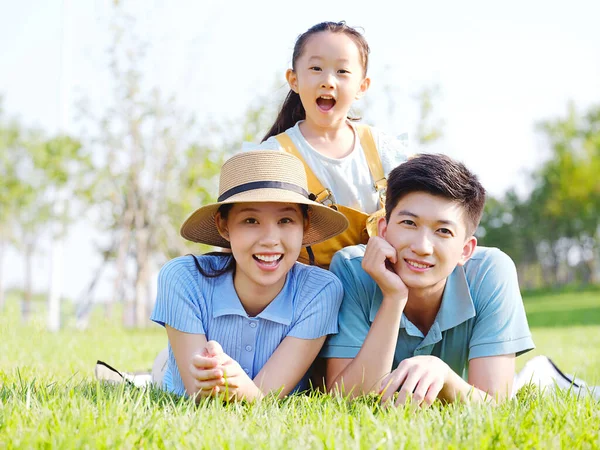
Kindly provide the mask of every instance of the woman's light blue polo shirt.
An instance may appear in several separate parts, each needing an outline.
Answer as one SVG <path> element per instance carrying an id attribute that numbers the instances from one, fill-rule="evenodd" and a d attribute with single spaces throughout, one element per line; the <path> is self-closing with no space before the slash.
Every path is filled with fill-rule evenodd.
<path id="1" fill-rule="evenodd" d="M 515 265 L 508 255 L 495 248 L 477 247 L 473 255 L 464 266 L 457 266 L 447 279 L 440 309 L 432 326 L 426 336 L 403 315 L 401 321 L 393 365 L 395 369 L 402 360 L 418 355 L 433 355 L 442 359 L 458 374 L 467 379 L 469 360 L 474 358 L 510 354 L 520 355 L 534 348 L 521 297 Z M 340 278 L 344 287 L 344 296 L 339 317 L 339 333 L 328 338 L 320 356 L 327 358 L 354 358 L 358 353 L 374 320 L 383 298 L 382 292 L 374 281 L 361 267 L 364 245 L 344 248 L 335 254 L 329 269 Z"/>
<path id="2" fill-rule="evenodd" d="M 196 267 L 192 256 L 183 256 L 166 263 L 159 273 L 157 299 L 151 318 L 156 323 L 169 326 L 183 332 L 195 334 L 204 334 L 208 340 L 216 340 L 228 355 L 238 362 L 250 377 L 254 378 L 265 364 L 285 337 L 290 336 L 305 339 L 312 339 L 338 332 L 337 317 L 343 294 L 342 285 L 335 275 L 317 267 L 296 263 L 287 275 L 284 287 L 274 300 L 256 317 L 248 317 L 235 290 L 231 271 L 219 277 L 211 278 L 202 276 Z M 169 360 L 163 383 L 166 389 L 181 395 L 186 392 L 170 345 L 169 346 Z M 226 265 L 229 256 L 202 255 L 197 258 L 202 268 L 208 272 Z M 306 389 L 306 376 L 295 389 Z"/>

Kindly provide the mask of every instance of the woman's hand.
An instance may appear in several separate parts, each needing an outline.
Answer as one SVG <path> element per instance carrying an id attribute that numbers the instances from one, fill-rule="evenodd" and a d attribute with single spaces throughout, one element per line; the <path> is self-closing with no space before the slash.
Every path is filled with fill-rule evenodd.
<path id="1" fill-rule="evenodd" d="M 201 351 L 193 356 L 190 366 L 190 371 L 194 379 L 195 395 L 201 397 L 216 396 L 220 391 L 220 386 L 225 382 L 223 377 L 224 371 L 222 367 L 227 361 L 231 359 L 223 350 L 219 343 L 215 341 L 208 341 Z"/>
<path id="2" fill-rule="evenodd" d="M 206 345 L 199 354 L 194 355 L 192 359 L 192 364 L 190 369 L 195 380 L 196 396 L 203 397 L 221 397 L 227 400 L 247 398 L 254 398 L 263 394 L 260 391 L 238 363 L 225 353 L 220 345 L 215 341 L 208 341 Z"/>

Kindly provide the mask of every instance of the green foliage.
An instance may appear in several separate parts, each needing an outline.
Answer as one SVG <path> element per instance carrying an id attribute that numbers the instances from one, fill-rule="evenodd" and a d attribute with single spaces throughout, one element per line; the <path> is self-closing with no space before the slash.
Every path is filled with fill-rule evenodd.
<path id="1" fill-rule="evenodd" d="M 598 245 L 600 228 L 600 128 L 600 106 L 592 107 L 586 114 L 579 114 L 571 104 L 566 117 L 545 121 L 538 125 L 538 129 L 545 138 L 551 151 L 549 159 L 531 174 L 532 191 L 527 198 L 521 199 L 511 190 L 502 198 L 488 200 L 479 232 L 480 243 L 501 248 L 511 255 L 523 273 L 531 273 L 532 267 L 539 280 L 528 279 L 528 285 L 555 285 L 569 283 L 575 280 L 585 283 L 598 282 L 599 273 L 597 262 L 600 258 Z M 576 268 L 571 267 L 578 259 L 580 265 Z"/>

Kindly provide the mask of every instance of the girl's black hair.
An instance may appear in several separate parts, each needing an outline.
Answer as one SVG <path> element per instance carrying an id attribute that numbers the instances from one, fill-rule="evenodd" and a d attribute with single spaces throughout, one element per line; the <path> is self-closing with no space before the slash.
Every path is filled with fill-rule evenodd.
<path id="1" fill-rule="evenodd" d="M 368 67 L 368 58 L 370 50 L 367 42 L 363 35 L 356 29 L 347 25 L 344 21 L 339 22 L 323 22 L 315 25 L 299 36 L 296 41 L 293 52 L 292 61 L 292 70 L 296 71 L 296 62 L 303 52 L 309 37 L 317 33 L 327 31 L 334 33 L 343 33 L 350 37 L 356 44 L 362 59 L 363 72 L 363 76 L 366 76 Z M 270 130 L 266 133 L 261 142 L 263 142 L 269 138 L 281 133 L 294 126 L 297 122 L 306 118 L 306 113 L 301 101 L 299 94 L 290 89 L 283 103 L 276 119 Z M 347 117 L 351 120 L 358 120 L 361 118 L 353 117 Z"/>
<path id="2" fill-rule="evenodd" d="M 209 278 L 215 278 L 223 275 L 232 270 L 234 277 L 235 275 L 236 263 L 235 259 L 231 253 L 219 252 L 209 252 L 202 255 L 211 256 L 220 256 L 223 258 L 228 258 L 226 264 L 222 267 L 216 267 L 210 264 L 210 272 L 203 269 L 195 255 L 191 254 L 185 256 L 192 256 L 196 267 L 202 276 Z M 218 211 L 225 220 L 233 205 L 234 204 L 225 204 L 220 206 Z M 309 208 L 308 205 L 303 204 L 299 204 L 303 217 L 307 220 Z"/>

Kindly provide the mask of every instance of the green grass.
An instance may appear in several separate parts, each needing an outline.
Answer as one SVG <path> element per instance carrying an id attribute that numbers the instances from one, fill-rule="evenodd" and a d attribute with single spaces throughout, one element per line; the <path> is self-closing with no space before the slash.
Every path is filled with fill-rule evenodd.
<path id="1" fill-rule="evenodd" d="M 0 448 L 316 448 L 600 448 L 600 403 L 563 392 L 542 396 L 534 389 L 521 392 L 518 398 L 495 408 L 487 405 L 438 405 L 428 410 L 413 412 L 403 408 L 382 409 L 374 397 L 352 402 L 320 394 L 292 396 L 282 401 L 270 399 L 258 404 L 223 404 L 210 400 L 196 407 L 189 401 L 155 390 L 141 390 L 124 385 L 114 386 L 97 383 L 93 378 L 95 359 L 102 359 L 120 369 L 131 371 L 149 369 L 155 354 L 167 344 L 164 330 L 154 327 L 144 330 L 128 331 L 99 319 L 86 331 L 78 331 L 70 327 L 54 335 L 45 331 L 40 310 L 28 327 L 21 326 L 16 302 L 10 301 L 0 317 Z M 574 373 L 592 384 L 600 384 L 600 302 L 597 289 L 561 293 L 537 293 L 526 297 L 526 307 L 537 349 L 517 359 L 519 367 L 536 354 L 548 354 L 565 372 Z"/>

